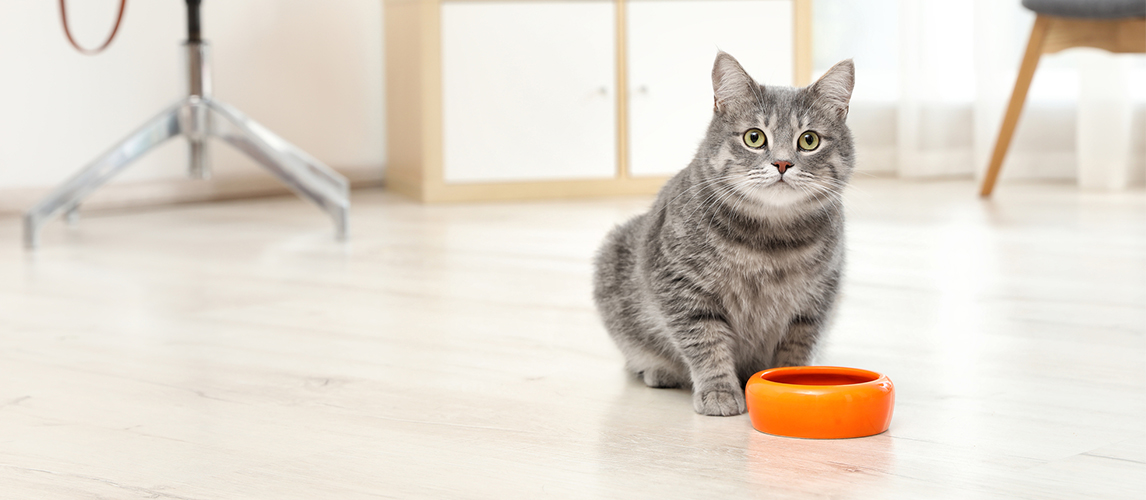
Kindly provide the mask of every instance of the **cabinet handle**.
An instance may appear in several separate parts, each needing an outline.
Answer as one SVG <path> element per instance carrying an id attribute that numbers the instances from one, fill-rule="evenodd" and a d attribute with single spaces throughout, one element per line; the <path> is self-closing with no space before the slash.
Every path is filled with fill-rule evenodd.
<path id="1" fill-rule="evenodd" d="M 606 86 L 602 86 L 597 89 L 596 93 L 599 95 L 603 96 L 607 96 L 608 94 L 608 87 Z"/>

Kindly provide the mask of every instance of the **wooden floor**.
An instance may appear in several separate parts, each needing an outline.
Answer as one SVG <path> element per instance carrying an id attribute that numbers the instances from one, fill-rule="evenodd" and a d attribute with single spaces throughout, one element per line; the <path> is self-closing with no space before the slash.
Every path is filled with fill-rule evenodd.
<path id="1" fill-rule="evenodd" d="M 1146 193 L 1085 193 L 1066 185 L 1003 186 L 991 202 L 980 201 L 971 182 L 920 183 L 866 178 L 850 189 L 849 266 L 837 320 L 820 362 L 882 371 L 894 380 L 899 396 L 890 432 L 851 440 L 800 440 L 758 434 L 745 417 L 696 416 L 685 391 L 649 389 L 627 376 L 590 303 L 590 256 L 607 229 L 648 206 L 649 198 L 425 207 L 374 190 L 354 193 L 351 244 L 334 243 L 330 222 L 302 200 L 286 198 L 86 215 L 75 228 L 53 222 L 38 253 L 21 250 L 17 219 L 0 219 L 0 499 L 144 498 L 201 499 L 508 498 L 569 497 L 652 498 L 1146 498 Z"/>

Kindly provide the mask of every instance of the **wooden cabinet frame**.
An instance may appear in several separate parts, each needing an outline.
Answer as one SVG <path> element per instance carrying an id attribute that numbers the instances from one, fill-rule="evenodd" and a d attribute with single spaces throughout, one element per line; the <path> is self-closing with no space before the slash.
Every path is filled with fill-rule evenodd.
<path id="1" fill-rule="evenodd" d="M 611 178 L 507 182 L 446 183 L 443 171 L 443 126 L 441 48 L 441 4 L 445 1 L 475 1 L 471 0 L 385 0 L 385 18 L 386 118 L 388 158 L 385 181 L 388 189 L 424 202 L 532 199 L 647 194 L 655 194 L 669 177 L 633 177 L 629 173 L 626 16 L 628 0 L 613 0 L 615 10 L 617 155 L 615 176 Z M 812 70 L 811 24 L 812 0 L 790 0 L 793 5 L 793 39 L 795 85 L 802 86 L 810 83 Z"/>

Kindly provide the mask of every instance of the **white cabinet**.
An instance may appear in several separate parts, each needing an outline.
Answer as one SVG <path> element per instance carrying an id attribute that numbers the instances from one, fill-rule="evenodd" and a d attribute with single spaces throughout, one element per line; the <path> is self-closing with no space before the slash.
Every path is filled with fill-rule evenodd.
<path id="1" fill-rule="evenodd" d="M 446 183 L 611 178 L 616 174 L 616 86 L 613 2 L 580 1 L 576 2 L 446 2 L 441 7 L 441 51 L 444 179 Z"/>
<path id="2" fill-rule="evenodd" d="M 763 0 L 629 0 L 627 14 L 629 107 L 629 171 L 635 176 L 662 176 L 674 174 L 688 165 L 705 133 L 713 110 L 711 76 L 712 64 L 718 49 L 732 54 L 753 77 L 763 84 L 791 85 L 793 77 L 792 2 Z"/>
<path id="3" fill-rule="evenodd" d="M 655 193 L 667 178 L 688 164 L 712 114 L 711 65 L 718 48 L 732 53 L 762 82 L 790 83 L 793 73 L 810 74 L 810 0 L 385 0 L 387 146 L 386 187 L 424 201 L 452 201 L 541 198 Z"/>

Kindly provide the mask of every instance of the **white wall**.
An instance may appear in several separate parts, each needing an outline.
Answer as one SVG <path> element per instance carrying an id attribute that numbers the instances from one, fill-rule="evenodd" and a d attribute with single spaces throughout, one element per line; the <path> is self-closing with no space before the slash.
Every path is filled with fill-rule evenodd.
<path id="1" fill-rule="evenodd" d="M 83 56 L 66 43 L 55 0 L 3 0 L 0 4 L 0 193 L 55 186 L 186 92 L 181 45 L 187 34 L 183 0 L 130 0 L 119 35 L 107 51 L 97 56 Z M 378 0 L 203 0 L 203 36 L 213 48 L 214 96 L 232 105 L 322 161 L 341 170 L 382 169 L 385 158 L 383 96 L 382 2 Z M 115 0 L 70 0 L 69 11 L 74 36 L 89 48 L 107 35 L 119 2 Z M 176 140 L 140 160 L 116 181 L 179 179 L 185 177 L 185 141 Z M 213 167 L 217 178 L 255 175 L 258 167 L 219 141 L 212 144 Z"/>

